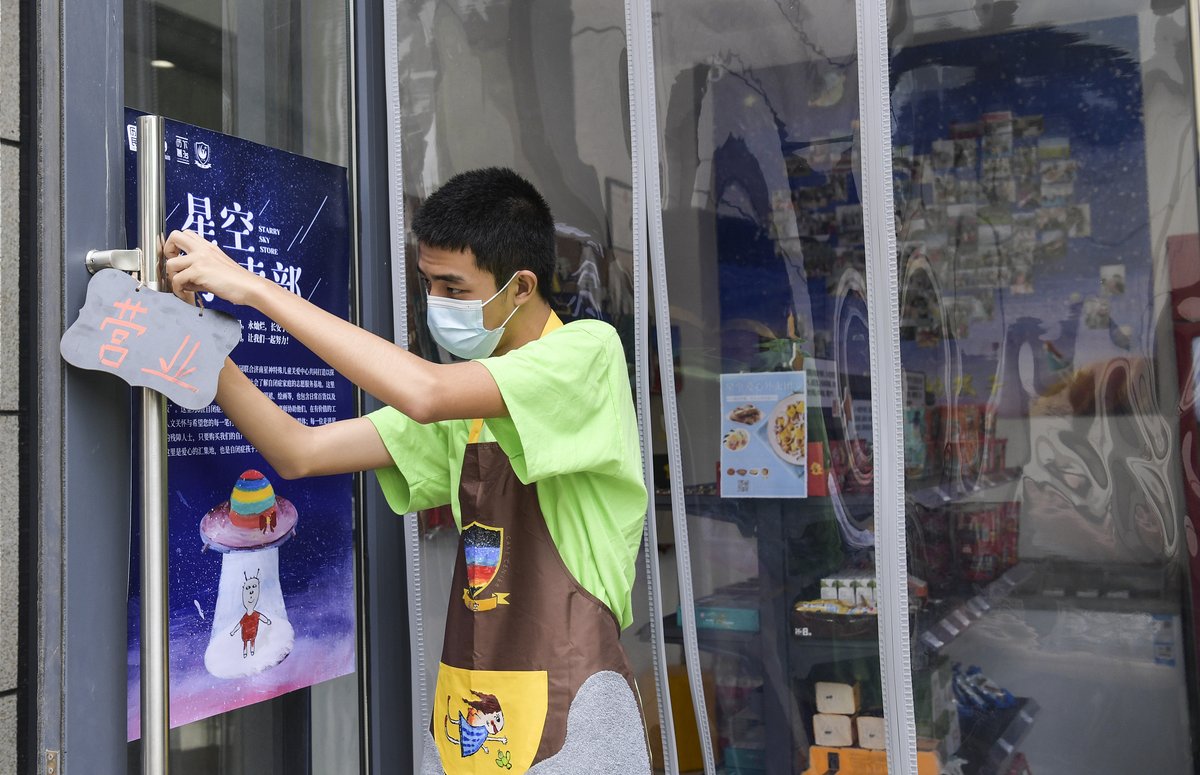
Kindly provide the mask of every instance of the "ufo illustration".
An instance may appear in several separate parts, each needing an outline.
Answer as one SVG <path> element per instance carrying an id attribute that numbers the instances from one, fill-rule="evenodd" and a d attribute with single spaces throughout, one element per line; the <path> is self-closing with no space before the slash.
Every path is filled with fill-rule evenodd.
<path id="1" fill-rule="evenodd" d="M 280 546 L 294 535 L 298 517 L 295 507 L 290 501 L 276 496 L 270 483 L 264 475 L 255 470 L 247 470 L 239 479 L 229 500 L 211 509 L 201 521 L 200 532 L 204 547 L 223 553 L 253 551 Z"/>
<path id="2" fill-rule="evenodd" d="M 209 673 L 219 678 L 235 678 L 254 675 L 278 664 L 290 654 L 294 644 L 294 630 L 288 618 L 279 577 L 278 548 L 295 534 L 298 516 L 293 504 L 275 493 L 268 479 L 257 470 L 247 470 L 239 477 L 229 499 L 209 510 L 201 520 L 199 529 L 204 549 L 211 549 L 222 554 L 221 572 L 210 640 L 205 653 L 205 666 Z"/>

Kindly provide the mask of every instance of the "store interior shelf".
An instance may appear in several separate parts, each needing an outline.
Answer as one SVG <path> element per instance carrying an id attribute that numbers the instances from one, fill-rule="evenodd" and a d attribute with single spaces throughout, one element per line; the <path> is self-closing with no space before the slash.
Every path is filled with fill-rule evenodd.
<path id="1" fill-rule="evenodd" d="M 707 651 L 751 656 L 759 654 L 761 648 L 761 636 L 759 632 L 698 628 L 697 633 L 700 647 Z M 675 612 L 665 615 L 662 621 L 664 641 L 669 644 L 679 645 L 683 644 L 683 631 Z M 648 623 L 639 630 L 639 637 L 650 639 Z"/>
<path id="2" fill-rule="evenodd" d="M 1006 598 L 1019 586 L 1033 575 L 1033 569 L 1027 565 L 1017 564 L 989 584 L 978 594 L 955 606 L 939 619 L 923 629 L 918 637 L 919 642 L 932 651 L 938 652 L 981 618 L 996 605 Z"/>
<path id="3" fill-rule="evenodd" d="M 971 721 L 964 721 L 962 728 L 962 743 L 956 756 L 967 761 L 962 768 L 963 775 L 1005 775 L 1020 744 L 1029 731 L 1040 708 L 1036 701 L 1030 698 L 1019 698 L 1013 707 L 1001 709 L 977 717 Z"/>
<path id="4" fill-rule="evenodd" d="M 706 651 L 756 657 L 761 652 L 763 633 L 703 628 L 698 628 L 697 633 L 699 647 Z M 879 653 L 877 639 L 806 638 L 798 636 L 792 639 L 794 647 L 844 655 L 848 652 L 871 654 Z M 664 617 L 662 625 L 665 643 L 679 645 L 683 643 L 682 628 L 678 622 L 676 614 L 672 613 Z M 649 639 L 649 626 L 645 625 L 639 631 L 639 637 Z"/>
<path id="5" fill-rule="evenodd" d="M 684 508 L 688 516 L 708 518 L 737 523 L 753 519 L 755 504 L 772 499 L 754 499 L 725 498 L 712 492 L 707 485 L 702 492 L 684 492 Z M 839 493 L 835 496 L 812 496 L 805 498 L 775 499 L 787 503 L 790 508 L 821 508 L 832 509 L 834 497 L 840 499 L 842 505 L 851 516 L 857 519 L 866 519 L 870 517 L 874 507 L 874 497 L 872 492 Z M 656 491 L 655 496 L 655 507 L 658 512 L 670 512 L 673 507 L 670 492 Z"/>
<path id="6" fill-rule="evenodd" d="M 1021 468 L 1014 468 L 981 475 L 972 483 L 942 477 L 906 479 L 906 500 L 930 508 L 971 500 L 984 500 L 1006 496 L 1004 491 L 1019 479 Z M 742 505 L 748 501 L 738 498 L 725 498 L 716 493 L 714 484 L 684 488 L 684 509 L 689 516 L 703 517 L 732 522 L 743 522 L 753 518 Z M 842 492 L 832 496 L 812 496 L 801 499 L 785 499 L 793 508 L 831 508 L 835 497 L 850 515 L 857 519 L 868 519 L 874 508 L 874 495 L 870 490 L 863 492 Z M 656 491 L 655 506 L 659 511 L 668 512 L 673 508 L 670 492 Z"/>
<path id="7" fill-rule="evenodd" d="M 981 475 L 972 483 L 940 477 L 935 480 L 924 478 L 905 480 L 906 499 L 927 508 L 934 508 L 971 499 L 986 500 L 991 497 L 1000 496 L 1003 491 L 1019 479 L 1022 468 L 1012 468 Z"/>

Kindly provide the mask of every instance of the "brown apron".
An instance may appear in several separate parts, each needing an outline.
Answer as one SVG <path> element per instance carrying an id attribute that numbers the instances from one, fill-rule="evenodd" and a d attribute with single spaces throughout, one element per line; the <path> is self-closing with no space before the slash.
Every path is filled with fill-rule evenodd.
<path id="1" fill-rule="evenodd" d="M 619 625 L 609 608 L 580 585 L 566 567 L 550 535 L 538 502 L 536 484 L 521 483 L 501 447 L 495 442 L 476 443 L 478 420 L 465 452 L 459 493 L 462 528 L 452 584 L 431 729 L 446 774 L 520 772 L 560 751 L 565 740 L 568 708 L 583 682 L 600 671 L 612 671 L 624 677 L 637 696 L 630 668 L 619 642 Z M 639 713 L 630 723 L 643 724 Z M 547 331 L 558 321 L 552 316 Z"/>

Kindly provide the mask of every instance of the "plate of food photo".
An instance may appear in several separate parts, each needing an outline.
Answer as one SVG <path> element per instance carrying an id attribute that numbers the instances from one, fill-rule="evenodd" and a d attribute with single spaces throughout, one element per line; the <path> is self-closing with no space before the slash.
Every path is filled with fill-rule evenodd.
<path id="1" fill-rule="evenodd" d="M 732 452 L 738 451 L 744 448 L 748 445 L 750 438 L 748 432 L 742 429 L 738 429 L 726 433 L 723 440 L 723 443 L 726 449 Z"/>
<path id="2" fill-rule="evenodd" d="M 778 402 L 768 416 L 765 429 L 769 445 L 779 458 L 793 465 L 805 466 L 807 458 L 807 398 L 805 394 L 793 394 Z"/>
<path id="3" fill-rule="evenodd" d="M 761 420 L 763 415 L 762 410 L 752 404 L 743 404 L 732 410 L 728 415 L 728 419 L 733 422 L 751 426 L 757 425 Z"/>

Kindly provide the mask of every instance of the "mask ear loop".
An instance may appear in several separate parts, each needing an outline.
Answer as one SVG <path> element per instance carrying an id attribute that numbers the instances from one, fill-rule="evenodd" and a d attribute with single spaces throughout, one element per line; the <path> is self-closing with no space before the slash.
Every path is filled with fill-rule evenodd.
<path id="1" fill-rule="evenodd" d="M 518 304 L 514 308 L 508 317 L 495 329 L 489 329 L 492 330 L 503 329 L 512 318 L 522 306 Z"/>
<path id="2" fill-rule="evenodd" d="M 491 297 L 481 304 L 481 309 L 503 293 L 517 276 L 519 272 L 515 272 L 503 286 Z M 518 303 L 502 323 L 495 328 L 485 330 L 492 331 L 503 329 L 521 307 Z"/>
<path id="3" fill-rule="evenodd" d="M 482 302 L 482 306 L 485 306 L 504 292 L 507 288 L 517 276 L 520 271 L 514 273 L 504 285 L 498 289 L 496 293 L 491 297 L 485 301 Z"/>

